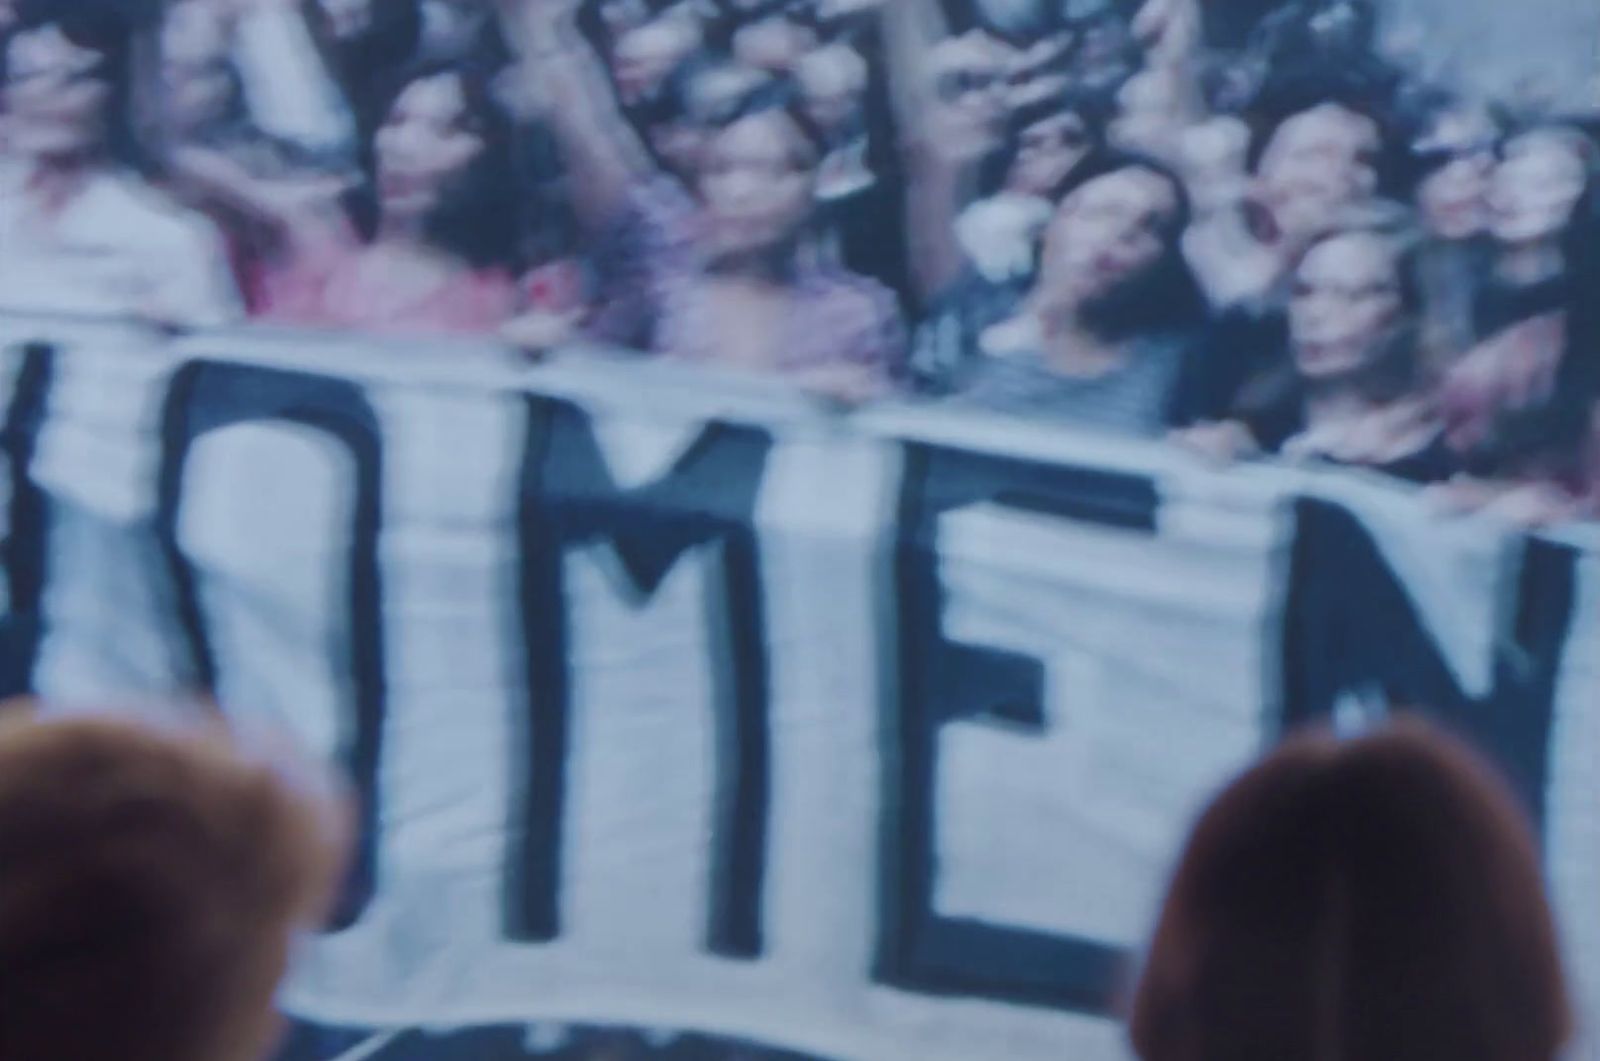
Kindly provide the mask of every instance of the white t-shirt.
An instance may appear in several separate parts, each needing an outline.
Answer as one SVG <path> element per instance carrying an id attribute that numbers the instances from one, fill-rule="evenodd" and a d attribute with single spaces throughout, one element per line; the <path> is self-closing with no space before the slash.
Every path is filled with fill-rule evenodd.
<path id="1" fill-rule="evenodd" d="M 187 325 L 216 325 L 241 316 L 241 303 L 220 234 L 208 220 L 171 202 L 130 173 L 103 173 L 92 176 L 61 210 L 47 214 L 26 188 L 23 173 L 10 168 L 0 172 L 0 308 L 87 315 L 145 316 Z"/>

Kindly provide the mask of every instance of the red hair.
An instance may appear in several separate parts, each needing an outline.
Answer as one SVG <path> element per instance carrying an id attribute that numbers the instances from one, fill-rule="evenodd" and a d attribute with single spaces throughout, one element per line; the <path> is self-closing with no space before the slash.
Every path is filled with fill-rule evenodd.
<path id="1" fill-rule="evenodd" d="M 269 764 L 249 760 L 218 730 L 178 732 L 111 718 L 87 717 L 42 721 L 9 706 L 0 727 L 0 1061 L 116 1057 L 125 1061 L 231 1061 L 259 1056 L 273 1031 L 272 996 L 287 964 L 291 934 L 321 916 L 339 874 L 345 837 L 343 817 L 327 795 L 293 785 Z"/>
<path id="2" fill-rule="evenodd" d="M 1132 1006 L 1131 1039 L 1142 1061 L 1552 1061 L 1571 1033 L 1571 1019 L 1554 926 L 1530 829 L 1496 773 L 1460 742 L 1416 721 L 1405 721 L 1348 743 L 1322 732 L 1295 737 L 1224 790 L 1199 821 L 1176 872 Z"/>

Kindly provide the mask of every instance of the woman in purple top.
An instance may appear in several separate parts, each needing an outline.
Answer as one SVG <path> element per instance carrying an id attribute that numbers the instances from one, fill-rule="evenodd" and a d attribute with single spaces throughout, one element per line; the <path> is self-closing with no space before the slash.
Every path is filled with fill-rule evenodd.
<path id="1" fill-rule="evenodd" d="M 803 385 L 844 397 L 866 397 L 889 387 L 904 347 L 898 304 L 889 290 L 862 276 L 807 261 L 807 227 L 814 214 L 815 179 L 823 149 L 785 87 L 773 83 L 747 95 L 709 130 L 693 190 L 699 205 L 696 239 L 652 265 L 655 328 L 653 346 L 658 352 L 710 365 L 781 374 Z"/>
<path id="2" fill-rule="evenodd" d="M 904 342 L 899 307 L 889 290 L 862 276 L 821 264 L 812 238 L 816 177 L 823 146 L 790 85 L 729 62 L 701 59 L 668 80 L 669 96 L 683 97 L 683 105 L 673 115 L 642 114 L 639 129 L 623 117 L 591 52 L 556 5 L 530 5 L 533 15 L 512 38 L 520 40 L 539 100 L 569 168 L 578 216 L 598 238 L 598 299 L 587 330 L 596 337 L 708 366 L 780 375 L 801 386 L 844 399 L 866 399 L 890 388 L 899 371 Z"/>

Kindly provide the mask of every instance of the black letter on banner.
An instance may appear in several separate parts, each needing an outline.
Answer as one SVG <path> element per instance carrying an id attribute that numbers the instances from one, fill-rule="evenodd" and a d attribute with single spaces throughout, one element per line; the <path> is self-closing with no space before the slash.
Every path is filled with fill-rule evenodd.
<path id="1" fill-rule="evenodd" d="M 1348 509 L 1323 499 L 1301 499 L 1296 506 L 1296 532 L 1286 616 L 1283 704 L 1285 728 L 1333 713 L 1342 694 L 1363 689 L 1379 688 L 1390 703 L 1429 710 L 1503 764 L 1531 813 L 1542 820 L 1557 673 L 1568 635 L 1575 592 L 1576 552 L 1566 547 L 1531 538 L 1524 552 L 1514 619 L 1494 645 L 1493 688 L 1487 698 L 1477 702 L 1461 689 L 1407 590 L 1390 567 L 1369 530 Z"/>
<path id="2" fill-rule="evenodd" d="M 1027 462 L 910 443 L 901 494 L 893 589 L 898 619 L 898 714 L 888 726 L 881 843 L 883 851 L 877 973 L 884 982 L 924 993 L 972 996 L 1093 1013 L 1109 1012 L 1122 949 L 1104 942 L 941 915 L 933 909 L 933 888 L 938 860 L 935 785 L 940 728 L 951 722 L 990 717 L 1013 731 L 1019 726 L 1044 731 L 1044 664 L 1036 658 L 948 640 L 942 631 L 946 595 L 940 579 L 937 533 L 942 514 L 980 502 L 1153 534 L 1159 502 L 1154 483 L 1143 477 Z"/>
<path id="3" fill-rule="evenodd" d="M 196 362 L 183 366 L 175 376 L 165 404 L 159 493 L 158 530 L 177 591 L 176 609 L 203 689 L 216 689 L 216 662 L 201 605 L 197 572 L 180 548 L 177 532 L 187 459 L 195 444 L 207 433 L 243 423 L 281 421 L 317 429 L 342 444 L 353 459 L 355 482 L 349 563 L 348 631 L 356 716 L 351 743 L 341 750 L 341 762 L 356 786 L 359 798 L 359 848 L 329 926 L 335 930 L 353 925 L 371 899 L 375 886 L 379 811 L 378 770 L 384 713 L 384 660 L 381 587 L 377 551 L 381 509 L 381 437 L 376 415 L 359 387 L 342 380 L 262 367 L 216 362 Z"/>
<path id="4" fill-rule="evenodd" d="M 769 797 L 768 666 L 754 511 L 772 440 L 766 431 L 711 422 L 661 479 L 632 490 L 616 486 L 584 412 L 566 401 L 532 398 L 520 517 L 522 601 L 532 716 L 512 774 L 527 783 L 510 825 L 513 839 L 505 891 L 508 934 L 519 941 L 548 941 L 559 936 L 561 869 L 570 705 L 570 644 L 563 577 L 563 561 L 568 550 L 595 542 L 610 543 L 635 586 L 646 596 L 653 595 L 677 560 L 692 547 L 720 543 L 728 613 L 726 659 L 713 661 L 719 748 L 708 950 L 729 957 L 755 957 L 761 953 L 761 903 Z"/>
<path id="5" fill-rule="evenodd" d="M 0 547 L 9 603 L 0 621 L 0 696 L 9 697 L 32 691 L 33 668 L 41 635 L 41 602 L 45 572 L 45 497 L 30 476 L 39 433 L 44 421 L 55 350 L 44 342 L 24 345 L 14 356 L 20 356 L 11 398 L 0 429 L 0 448 L 10 472 L 11 493 L 5 538 Z"/>

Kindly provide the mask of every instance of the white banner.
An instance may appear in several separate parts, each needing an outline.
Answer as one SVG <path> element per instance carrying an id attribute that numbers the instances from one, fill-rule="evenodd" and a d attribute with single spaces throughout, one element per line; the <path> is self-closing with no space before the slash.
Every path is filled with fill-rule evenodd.
<path id="1" fill-rule="evenodd" d="M 1427 705 L 1499 758 L 1538 819 L 1585 1012 L 1600 1013 L 1600 576 L 1590 534 L 1530 540 L 1480 520 L 1440 520 L 1404 488 L 1346 475 L 1203 467 L 1167 450 L 921 407 L 834 414 L 767 386 L 585 356 L 525 369 L 489 349 L 377 347 L 348 338 L 244 332 L 170 339 L 112 325 L 0 318 L 11 517 L 5 546 L 7 683 L 65 702 L 130 703 L 207 689 L 240 718 L 289 726 L 350 771 L 362 793 L 366 843 L 337 925 L 307 952 L 285 1000 L 297 1017 L 349 1029 L 448 1029 L 555 1022 L 691 1029 L 838 1059 L 1123 1058 L 1115 1010 L 1183 833 L 1208 795 L 1290 724 L 1319 715 L 1360 726 L 1391 702 Z"/>

